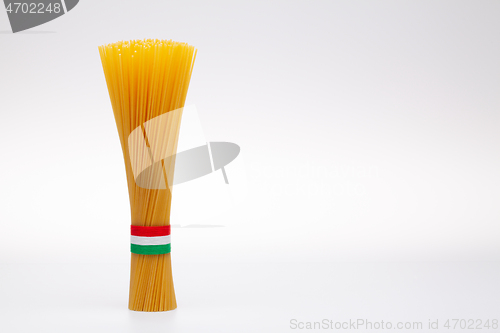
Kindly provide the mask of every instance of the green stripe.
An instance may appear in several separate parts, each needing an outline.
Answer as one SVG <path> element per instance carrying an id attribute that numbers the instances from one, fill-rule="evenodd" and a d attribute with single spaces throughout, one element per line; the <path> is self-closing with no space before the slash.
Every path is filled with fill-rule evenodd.
<path id="1" fill-rule="evenodd" d="M 155 255 L 169 253 L 171 252 L 171 244 L 169 243 L 170 244 L 158 245 L 143 245 L 131 244 L 131 252 L 133 253 L 145 255 Z"/>

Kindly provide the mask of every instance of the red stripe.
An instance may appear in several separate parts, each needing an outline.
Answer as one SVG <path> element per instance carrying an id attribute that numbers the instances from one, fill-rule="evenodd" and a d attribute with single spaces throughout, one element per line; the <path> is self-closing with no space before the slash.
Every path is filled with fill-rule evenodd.
<path id="1" fill-rule="evenodd" d="M 144 226 L 136 226 L 132 225 L 131 228 L 131 235 L 136 236 L 150 237 L 159 236 L 163 236 L 170 235 L 170 225 L 164 226 L 152 226 L 148 227 Z"/>

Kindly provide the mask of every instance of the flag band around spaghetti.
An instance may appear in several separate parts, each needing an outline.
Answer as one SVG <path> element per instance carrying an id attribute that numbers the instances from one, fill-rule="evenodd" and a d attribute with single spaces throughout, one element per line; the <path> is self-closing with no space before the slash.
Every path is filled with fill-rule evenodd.
<path id="1" fill-rule="evenodd" d="M 131 226 L 131 252 L 133 253 L 147 255 L 154 255 L 170 253 L 171 249 L 170 232 L 170 225 L 166 226 L 153 226 L 149 227 L 139 226 Z"/>

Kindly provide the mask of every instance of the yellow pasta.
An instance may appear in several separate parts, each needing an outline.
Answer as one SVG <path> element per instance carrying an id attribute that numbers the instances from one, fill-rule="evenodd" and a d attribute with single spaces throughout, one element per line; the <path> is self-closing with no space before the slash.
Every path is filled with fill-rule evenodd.
<path id="1" fill-rule="evenodd" d="M 175 156 L 182 112 L 186 97 L 196 54 L 195 48 L 185 43 L 175 42 L 171 40 L 146 39 L 125 41 L 99 46 L 99 51 L 120 140 L 125 163 L 131 210 L 131 226 L 148 227 L 169 226 L 172 191 L 171 183 L 175 162 Z M 158 254 L 142 254 L 132 253 L 129 302 L 129 309 L 139 311 L 163 311 L 176 309 L 176 302 L 172 278 L 170 253 Z"/>

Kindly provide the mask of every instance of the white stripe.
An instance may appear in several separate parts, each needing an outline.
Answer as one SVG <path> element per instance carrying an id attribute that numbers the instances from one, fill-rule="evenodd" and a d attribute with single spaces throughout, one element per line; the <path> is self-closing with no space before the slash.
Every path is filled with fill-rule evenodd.
<path id="1" fill-rule="evenodd" d="M 147 237 L 139 236 L 133 236 L 132 234 L 131 238 L 131 242 L 132 244 L 141 245 L 160 245 L 169 244 L 170 242 L 170 235 L 164 236 Z"/>
<path id="2" fill-rule="evenodd" d="M 65 4 L 65 0 L 61 0 L 61 2 L 63 9 L 64 13 L 67 13 L 66 5 Z"/>

